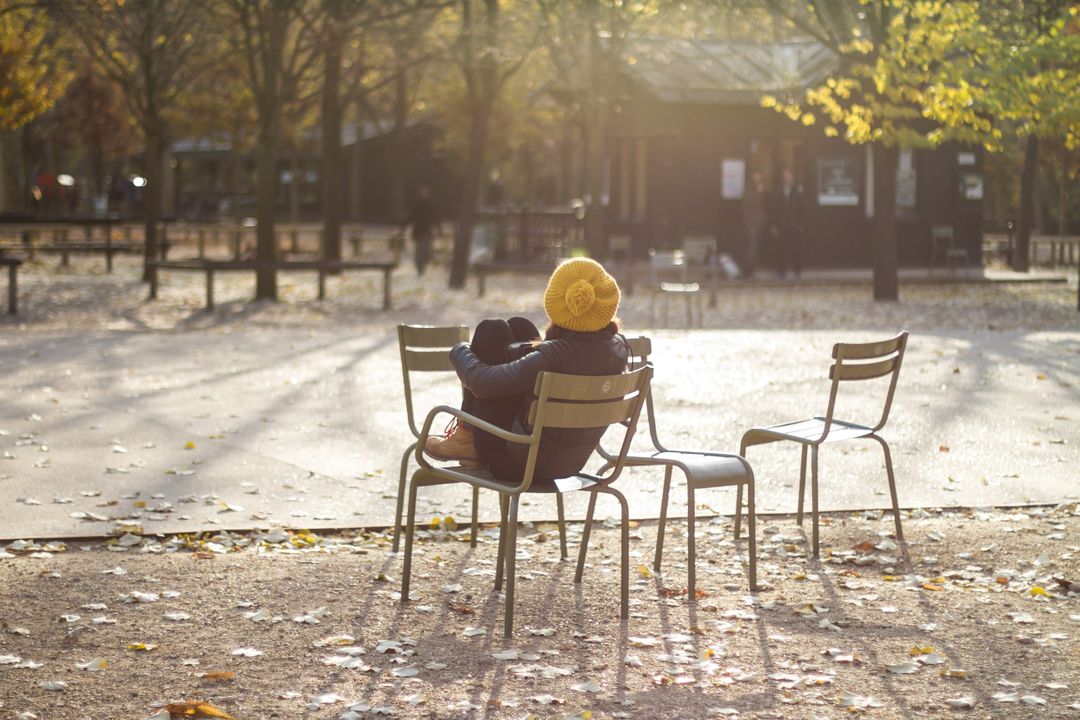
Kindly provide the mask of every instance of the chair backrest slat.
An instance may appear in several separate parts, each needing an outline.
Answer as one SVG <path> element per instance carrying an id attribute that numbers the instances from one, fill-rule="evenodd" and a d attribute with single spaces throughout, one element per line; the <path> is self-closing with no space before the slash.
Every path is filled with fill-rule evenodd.
<path id="1" fill-rule="evenodd" d="M 406 348 L 404 356 L 407 369 L 412 372 L 433 372 L 450 371 L 454 369 L 446 349 L 432 349 L 418 350 Z"/>
<path id="2" fill-rule="evenodd" d="M 613 471 L 605 480 L 610 483 L 621 473 L 652 376 L 652 367 L 648 365 L 624 374 L 601 376 L 569 376 L 551 372 L 540 373 L 537 396 L 531 405 L 528 421 L 532 427 L 530 447 L 523 481 L 516 491 L 523 492 L 531 485 L 543 433 L 546 428 L 604 428 L 614 424 L 623 424 L 626 428 L 618 455 L 613 460 Z M 595 387 L 608 388 L 599 400 L 587 400 L 582 397 L 596 397 Z M 554 397 L 554 390 L 570 397 Z"/>
<path id="3" fill-rule="evenodd" d="M 898 355 L 888 359 L 869 363 L 836 363 L 830 367 L 830 379 L 844 381 L 876 379 L 891 374 L 899 363 Z"/>
<path id="4" fill-rule="evenodd" d="M 619 397 L 632 392 L 640 380 L 629 374 L 614 376 L 587 376 L 552 374 L 548 381 L 548 397 L 552 400 L 577 401 L 601 401 Z M 534 390 L 536 396 L 540 393 L 543 376 L 538 376 Z"/>
<path id="5" fill-rule="evenodd" d="M 549 398 L 543 420 L 544 428 L 596 428 L 626 421 L 630 419 L 637 401 L 636 393 L 628 397 L 620 397 L 616 400 L 605 402 L 573 403 L 559 402 Z M 535 410 L 529 414 L 535 416 Z"/>
<path id="6" fill-rule="evenodd" d="M 428 326 L 400 325 L 400 341 L 405 347 L 416 348 L 449 348 L 460 342 L 468 340 L 468 329 L 464 326 Z"/>
<path id="7" fill-rule="evenodd" d="M 891 376 L 879 422 L 873 428 L 875 432 L 884 427 L 887 422 L 905 351 L 908 334 L 905 330 L 889 340 L 866 343 L 837 343 L 833 349 L 833 357 L 836 361 L 830 368 L 829 376 L 832 381 L 822 438 L 828 434 L 832 421 L 840 382 L 866 380 Z"/>
<path id="8" fill-rule="evenodd" d="M 845 360 L 865 360 L 882 357 L 896 352 L 900 346 L 902 335 L 884 341 L 865 343 L 838 343 L 834 345 L 832 355 L 833 359 L 843 358 Z"/>

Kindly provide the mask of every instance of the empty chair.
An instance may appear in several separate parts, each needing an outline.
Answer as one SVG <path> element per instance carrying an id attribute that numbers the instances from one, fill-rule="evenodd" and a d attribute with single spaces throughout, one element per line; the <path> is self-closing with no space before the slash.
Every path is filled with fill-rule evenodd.
<path id="1" fill-rule="evenodd" d="M 664 297 L 664 320 L 667 324 L 668 307 L 671 296 L 682 296 L 686 301 L 687 328 L 693 325 L 693 302 L 697 302 L 699 320 L 702 316 L 699 283 L 689 280 L 689 264 L 687 256 L 682 250 L 670 251 L 650 250 L 650 265 L 652 277 L 652 294 L 650 308 L 650 325 L 655 326 L 655 310 L 658 297 Z"/>
<path id="2" fill-rule="evenodd" d="M 812 540 L 814 557 L 819 557 L 818 488 L 818 449 L 822 444 L 852 439 L 867 438 L 880 443 L 884 453 L 897 539 L 903 540 L 894 473 L 889 446 L 878 433 L 885 425 L 888 419 L 908 336 L 908 332 L 902 332 L 895 337 L 884 341 L 854 344 L 850 343 L 836 343 L 832 352 L 833 363 L 830 369 L 831 388 L 825 416 L 749 430 L 742 437 L 740 454 L 745 456 L 748 446 L 791 440 L 802 445 L 797 521 L 801 525 L 803 517 L 807 457 L 808 449 L 811 457 L 811 488 L 813 525 Z M 889 377 L 888 387 L 879 421 L 873 426 L 866 426 L 833 418 L 840 383 Z"/>
<path id="3" fill-rule="evenodd" d="M 614 496 L 621 506 L 621 618 L 629 615 L 629 519 L 626 498 L 611 485 L 619 477 L 649 385 L 652 370 L 648 366 L 625 374 L 602 376 L 583 376 L 544 372 L 537 377 L 535 395 L 528 417 L 529 434 L 509 432 L 451 406 L 437 406 L 429 412 L 420 434 L 422 438 L 429 434 L 434 420 L 439 414 L 447 414 L 508 441 L 528 446 L 527 463 L 520 482 L 513 484 L 501 482 L 484 469 L 433 466 L 424 454 L 423 442 L 417 445 L 416 456 L 419 468 L 413 475 L 409 496 L 406 540 L 400 602 L 405 603 L 409 600 L 412 552 L 415 534 L 417 493 L 420 487 L 454 483 L 461 483 L 499 493 L 502 518 L 496 572 L 496 590 L 501 589 L 504 576 L 506 581 L 504 633 L 507 638 L 512 634 L 518 509 L 521 496 L 527 492 L 553 492 L 559 497 L 565 492 L 584 491 L 591 493 L 590 508 L 598 492 Z M 533 486 L 542 433 L 545 428 L 593 428 L 604 427 L 621 422 L 625 427 L 623 442 L 608 475 L 582 473 Z M 588 540 L 587 524 L 580 549 L 575 581 L 580 583 Z"/>
<path id="4" fill-rule="evenodd" d="M 653 449 L 645 452 L 630 452 L 625 459 L 626 467 L 655 466 L 665 469 L 653 569 L 659 573 L 661 566 L 668 502 L 673 470 L 678 469 L 687 481 L 688 543 L 688 595 L 691 600 L 695 597 L 696 583 L 696 566 L 695 495 L 696 491 L 710 488 L 736 486 L 738 490 L 734 528 L 735 539 L 739 540 L 741 525 L 741 500 L 743 487 L 747 492 L 748 525 L 749 539 L 748 580 L 751 591 L 757 588 L 756 563 L 756 522 L 754 498 L 754 475 L 750 464 L 742 457 L 728 453 L 700 450 L 673 450 L 665 447 L 659 440 L 653 399 L 651 389 L 645 400 L 646 415 Z M 628 338 L 632 366 L 648 363 L 652 342 L 646 337 Z M 603 473 L 617 462 L 618 457 L 601 447 L 597 450 L 606 461 L 599 471 Z M 593 504 L 590 500 L 586 528 L 592 520 Z"/>
<path id="5" fill-rule="evenodd" d="M 716 238 L 712 236 L 688 236 L 683 238 L 683 244 L 682 249 L 686 257 L 689 264 L 699 267 L 703 267 L 711 263 L 716 253 L 717 247 Z"/>
<path id="6" fill-rule="evenodd" d="M 958 260 L 965 266 L 970 263 L 966 248 L 955 246 L 954 229 L 952 225 L 932 225 L 931 230 L 931 252 L 929 272 L 933 272 L 936 263 L 940 258 L 944 260 L 950 272 L 955 272 Z"/>
<path id="7" fill-rule="evenodd" d="M 616 264 L 626 265 L 632 263 L 632 238 L 628 235 L 611 235 L 608 240 L 609 255 L 612 261 Z"/>

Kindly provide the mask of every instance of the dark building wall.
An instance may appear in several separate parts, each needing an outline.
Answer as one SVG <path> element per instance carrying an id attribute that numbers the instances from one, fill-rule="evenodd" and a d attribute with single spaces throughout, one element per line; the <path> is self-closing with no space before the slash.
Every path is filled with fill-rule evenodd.
<path id="1" fill-rule="evenodd" d="M 676 248 L 687 235 L 714 235 L 720 250 L 739 258 L 745 243 L 741 199 L 723 199 L 721 191 L 724 159 L 745 161 L 747 178 L 756 165 L 764 172 L 771 190 L 778 184 L 781 167 L 791 165 L 804 189 L 806 231 L 802 258 L 806 266 L 863 267 L 871 264 L 870 220 L 867 216 L 866 148 L 823 136 L 819 127 L 805 127 L 770 109 L 741 106 L 668 105 L 641 98 L 624 104 L 612 127 L 613 148 L 630 137 L 648 139 L 648 202 L 643 218 L 630 217 L 619 207 L 618 188 L 621 174 L 631 172 L 618 152 L 613 153 L 612 202 L 609 208 L 609 232 L 632 235 L 636 254 L 644 255 L 648 248 Z M 953 225 L 957 244 L 966 248 L 973 262 L 980 261 L 981 229 L 981 201 L 962 198 L 961 180 L 964 173 L 981 174 L 981 154 L 974 153 L 975 166 L 958 166 L 958 154 L 965 149 L 948 145 L 936 150 L 914 150 L 915 208 L 897 210 L 898 259 L 902 266 L 926 266 L 930 260 L 930 227 L 936 224 Z M 841 166 L 851 179 L 856 196 L 854 205 L 824 205 L 819 203 L 821 162 Z M 767 265 L 775 260 L 775 247 L 763 247 L 761 261 Z"/>

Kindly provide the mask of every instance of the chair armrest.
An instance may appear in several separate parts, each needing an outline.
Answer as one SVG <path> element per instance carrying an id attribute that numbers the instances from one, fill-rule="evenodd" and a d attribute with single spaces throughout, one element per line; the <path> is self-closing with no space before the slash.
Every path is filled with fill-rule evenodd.
<path id="1" fill-rule="evenodd" d="M 425 439 L 430 435 L 430 429 L 435 417 L 445 413 L 453 416 L 475 428 L 489 433 L 508 441 L 523 444 L 530 444 L 534 438 L 530 435 L 525 435 L 511 432 L 486 421 L 471 415 L 456 407 L 441 405 L 432 408 L 427 415 L 420 432 L 416 446 L 416 461 L 426 468 L 431 468 L 423 454 Z"/>

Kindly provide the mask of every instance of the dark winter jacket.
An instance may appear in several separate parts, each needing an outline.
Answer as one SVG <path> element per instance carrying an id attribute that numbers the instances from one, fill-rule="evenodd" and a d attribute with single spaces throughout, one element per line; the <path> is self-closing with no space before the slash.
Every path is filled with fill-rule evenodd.
<path id="1" fill-rule="evenodd" d="M 479 398 L 521 396 L 521 406 L 512 431 L 522 433 L 532 432 L 526 422 L 537 376 L 544 371 L 583 375 L 605 375 L 625 372 L 628 356 L 628 347 L 624 338 L 609 328 L 596 332 L 569 332 L 563 337 L 542 342 L 522 358 L 500 365 L 489 365 L 480 360 L 464 342 L 451 349 L 450 358 L 463 385 Z M 607 428 L 584 429 L 546 428 L 542 435 L 535 476 L 539 480 L 565 477 L 582 470 Z M 519 454 L 523 461 L 528 449 L 525 444 L 508 443 L 508 452 Z"/>

